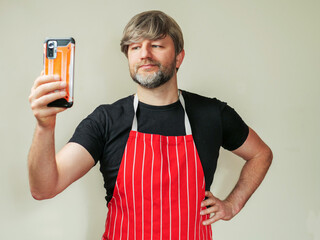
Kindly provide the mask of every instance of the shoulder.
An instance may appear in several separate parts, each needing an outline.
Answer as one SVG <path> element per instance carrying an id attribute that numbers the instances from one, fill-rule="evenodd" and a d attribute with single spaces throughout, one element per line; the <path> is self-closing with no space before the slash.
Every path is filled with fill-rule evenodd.
<path id="1" fill-rule="evenodd" d="M 228 105 L 224 102 L 214 97 L 208 97 L 193 93 L 183 90 L 181 90 L 182 93 L 185 100 L 187 109 L 192 110 L 198 109 L 200 111 L 204 110 L 209 108 L 212 112 L 212 110 L 220 112 Z"/>
<path id="2" fill-rule="evenodd" d="M 131 110 L 133 105 L 133 95 L 129 95 L 131 96 L 128 96 L 118 100 L 111 104 L 102 104 L 97 107 L 88 117 L 103 117 L 107 116 L 112 117 L 116 117 L 127 112 Z"/>
<path id="3" fill-rule="evenodd" d="M 185 101 L 186 109 L 187 114 L 194 133 L 209 134 L 209 132 L 219 137 L 222 133 L 222 128 L 223 110 L 227 104 L 215 98 L 212 98 L 193 93 L 186 91 L 182 91 L 183 96 Z"/>
<path id="4" fill-rule="evenodd" d="M 122 98 L 109 105 L 110 106 L 114 108 L 123 107 L 130 106 L 128 105 L 132 106 L 133 98 L 134 100 L 134 95 L 129 95 L 129 96 Z"/>
<path id="5" fill-rule="evenodd" d="M 111 104 L 104 104 L 100 105 L 93 110 L 88 116 L 81 121 L 76 130 L 83 129 L 90 129 L 87 131 L 92 132 L 94 128 L 94 130 L 99 131 L 101 135 L 105 135 L 109 130 L 113 126 L 117 126 L 124 123 L 133 116 L 133 109 L 132 105 L 133 99 L 133 95 L 120 99 L 115 102 Z"/>
<path id="6" fill-rule="evenodd" d="M 77 127 L 73 136 L 70 141 L 79 143 L 83 146 L 90 150 L 89 153 L 97 152 L 97 149 L 100 145 L 100 150 L 106 141 L 106 140 L 113 134 L 109 132 L 120 130 L 125 127 L 129 126 L 130 118 L 133 118 L 133 108 L 132 106 L 133 96 L 128 96 L 117 101 L 111 104 L 103 104 L 96 107 L 94 111 L 90 113 L 87 117 L 83 119 Z M 96 155 L 93 159 L 97 159 Z"/>
<path id="7" fill-rule="evenodd" d="M 226 149 L 233 150 L 241 146 L 246 139 L 248 135 L 249 128 L 237 112 L 225 102 L 220 101 L 216 98 L 210 98 L 206 97 L 196 94 L 185 91 L 182 91 L 183 97 L 185 98 L 186 106 L 186 110 L 190 119 L 190 123 L 194 123 L 195 127 L 199 126 L 204 132 L 208 132 L 213 127 L 217 133 L 221 132 L 222 142 L 222 146 Z"/>

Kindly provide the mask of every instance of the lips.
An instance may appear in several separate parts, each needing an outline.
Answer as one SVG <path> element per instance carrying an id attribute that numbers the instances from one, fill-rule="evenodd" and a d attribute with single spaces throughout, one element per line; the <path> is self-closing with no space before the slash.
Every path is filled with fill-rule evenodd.
<path id="1" fill-rule="evenodd" d="M 154 64 L 144 64 L 146 65 L 142 65 L 137 68 L 150 68 L 158 66 Z"/>
<path id="2" fill-rule="evenodd" d="M 141 69 L 139 68 L 144 69 L 149 69 L 155 67 L 160 67 L 160 63 L 156 62 L 152 62 L 148 61 L 149 62 L 142 62 L 136 65 L 136 70 Z"/>

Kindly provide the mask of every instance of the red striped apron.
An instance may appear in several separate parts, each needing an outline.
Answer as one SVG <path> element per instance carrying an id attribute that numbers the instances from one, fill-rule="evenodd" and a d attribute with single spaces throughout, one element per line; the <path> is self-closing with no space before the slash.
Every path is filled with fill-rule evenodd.
<path id="1" fill-rule="evenodd" d="M 201 223 L 210 215 L 200 216 L 201 202 L 205 197 L 205 183 L 203 169 L 191 133 L 191 127 L 186 112 L 185 113 L 185 120 L 186 136 L 165 136 L 154 134 L 141 133 L 137 131 L 137 119 L 135 114 L 131 130 L 119 170 L 112 198 L 108 204 L 108 213 L 104 233 L 102 240 L 120 239 L 127 240 L 148 240 L 152 239 L 185 240 L 212 239 L 211 225 L 205 226 Z M 138 99 L 135 94 L 134 103 L 134 110 L 136 114 Z M 185 103 L 181 93 L 179 98 L 182 105 L 185 110 Z"/>

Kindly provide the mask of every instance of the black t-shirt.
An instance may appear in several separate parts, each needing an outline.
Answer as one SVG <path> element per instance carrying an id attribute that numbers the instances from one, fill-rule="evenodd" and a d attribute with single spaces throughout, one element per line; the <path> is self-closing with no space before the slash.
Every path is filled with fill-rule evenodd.
<path id="1" fill-rule="evenodd" d="M 80 123 L 69 142 L 75 142 L 83 146 L 92 156 L 96 163 L 100 160 L 100 170 L 103 176 L 107 194 L 106 199 L 108 203 L 111 200 L 118 172 L 126 144 L 132 125 L 134 115 L 133 102 L 133 94 L 112 104 L 105 105 L 101 105 L 94 110 L 91 114 Z M 220 146 L 230 151 L 236 149 L 242 145 L 248 136 L 249 128 L 235 111 L 225 103 L 220 101 L 215 98 L 208 98 L 185 91 L 181 91 L 185 100 L 186 110 L 191 125 L 192 133 L 204 171 L 206 187 L 206 190 L 210 190 L 216 168 Z M 139 132 L 164 135 L 165 136 L 178 136 L 185 135 L 184 115 L 184 111 L 180 101 L 174 103 L 166 106 L 152 106 L 139 102 L 137 111 L 138 129 Z"/>

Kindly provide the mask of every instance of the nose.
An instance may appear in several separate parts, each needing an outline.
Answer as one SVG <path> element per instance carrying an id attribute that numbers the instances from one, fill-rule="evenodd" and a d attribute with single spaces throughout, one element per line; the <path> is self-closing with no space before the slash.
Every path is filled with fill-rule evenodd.
<path id="1" fill-rule="evenodd" d="M 140 55 L 141 59 L 145 59 L 152 58 L 152 54 L 150 46 L 149 47 L 146 43 L 144 46 L 143 44 L 141 48 Z"/>

